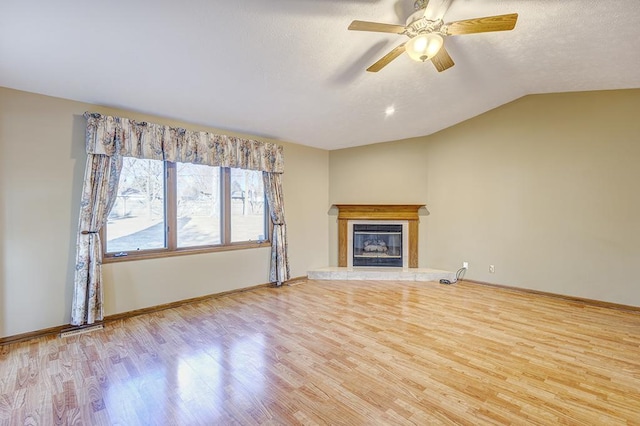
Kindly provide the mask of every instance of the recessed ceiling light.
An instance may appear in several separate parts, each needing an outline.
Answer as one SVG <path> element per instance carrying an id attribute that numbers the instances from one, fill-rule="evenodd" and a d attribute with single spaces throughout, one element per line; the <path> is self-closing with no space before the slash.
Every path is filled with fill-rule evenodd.
<path id="1" fill-rule="evenodd" d="M 385 111 L 385 115 L 388 117 L 394 114 L 395 112 L 395 108 L 392 104 L 392 106 L 387 107 Z"/>

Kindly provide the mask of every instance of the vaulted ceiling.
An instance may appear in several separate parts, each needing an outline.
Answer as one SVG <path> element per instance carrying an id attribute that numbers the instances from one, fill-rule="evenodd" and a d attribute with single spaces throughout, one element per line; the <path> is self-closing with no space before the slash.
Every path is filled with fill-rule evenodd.
<path id="1" fill-rule="evenodd" d="M 405 53 L 375 74 L 364 70 L 407 38 L 400 35 L 346 30 L 353 19 L 403 25 L 413 10 L 413 0 L 243 0 L 221 1 L 119 0 L 92 2 L 77 0 L 3 0 L 0 4 L 0 86 L 162 116 L 223 129 L 329 149 L 355 146 L 431 134 L 528 94 L 573 91 L 640 88 L 640 2 L 636 0 L 453 0 L 444 18 L 444 22 L 518 12 L 518 23 L 512 31 L 446 37 L 445 45 L 456 66 L 439 74 L 432 64 L 413 62 Z M 392 116 L 384 113 L 390 106 L 396 110 Z"/>

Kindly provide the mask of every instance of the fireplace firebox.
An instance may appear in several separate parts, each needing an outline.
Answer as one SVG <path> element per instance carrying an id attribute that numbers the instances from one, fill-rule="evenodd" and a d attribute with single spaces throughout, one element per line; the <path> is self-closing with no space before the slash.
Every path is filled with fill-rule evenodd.
<path id="1" fill-rule="evenodd" d="M 398 267 L 403 267 L 403 242 L 402 240 L 403 228 L 402 224 L 353 224 L 353 266 L 368 266 L 377 267 L 381 266 Z"/>

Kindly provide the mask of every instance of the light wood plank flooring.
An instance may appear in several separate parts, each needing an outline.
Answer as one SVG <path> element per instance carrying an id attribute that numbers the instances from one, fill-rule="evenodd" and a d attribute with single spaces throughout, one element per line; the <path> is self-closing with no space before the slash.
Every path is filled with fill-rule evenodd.
<path id="1" fill-rule="evenodd" d="M 107 324 L 104 330 L 65 339 L 51 337 L 0 347 L 0 425 L 85 424 L 89 425 L 340 424 L 348 425 L 511 424 L 640 424 L 640 317 L 638 313 L 580 304 L 570 301 L 463 282 L 450 286 L 420 282 L 356 281 L 309 281 L 286 288 L 262 288 Z"/>

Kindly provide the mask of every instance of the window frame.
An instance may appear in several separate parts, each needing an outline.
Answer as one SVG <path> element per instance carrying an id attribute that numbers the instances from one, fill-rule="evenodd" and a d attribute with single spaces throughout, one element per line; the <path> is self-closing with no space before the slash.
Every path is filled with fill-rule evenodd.
<path id="1" fill-rule="evenodd" d="M 193 254 L 219 252 L 266 247 L 271 247 L 271 237 L 273 230 L 265 188 L 264 211 L 264 227 L 266 234 L 264 240 L 256 241 L 241 241 L 231 242 L 231 167 L 218 167 L 220 171 L 220 198 L 221 202 L 220 221 L 221 243 L 217 244 L 186 247 L 178 247 L 176 227 L 177 221 L 177 162 L 163 161 L 164 195 L 165 241 L 166 247 L 157 249 L 133 250 L 126 252 L 107 252 L 106 222 L 102 227 L 100 233 L 102 252 L 102 263 L 112 263 L 124 261 L 161 258 Z"/>

